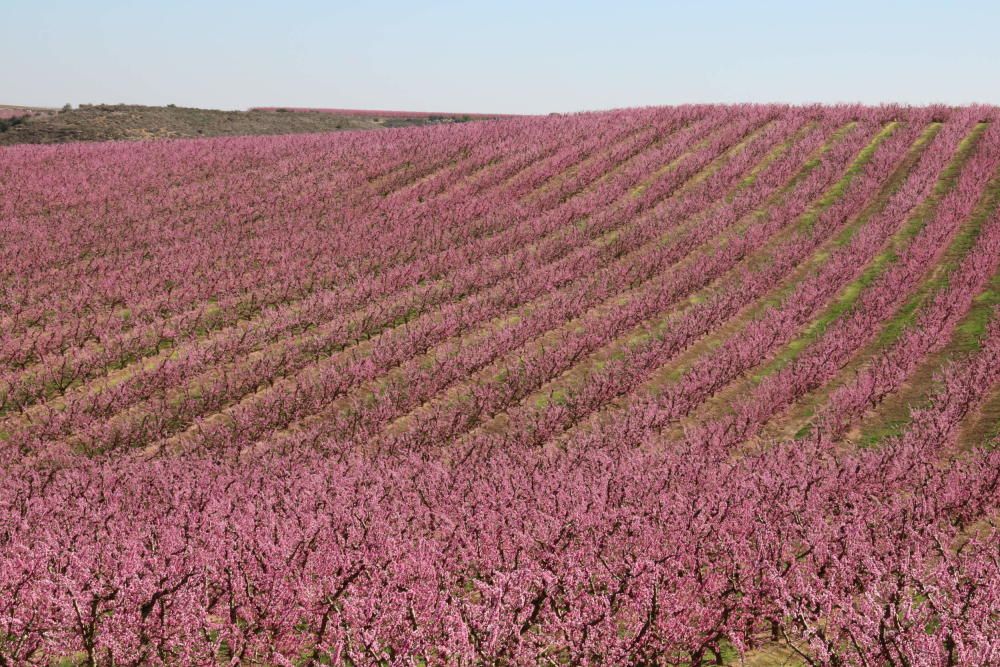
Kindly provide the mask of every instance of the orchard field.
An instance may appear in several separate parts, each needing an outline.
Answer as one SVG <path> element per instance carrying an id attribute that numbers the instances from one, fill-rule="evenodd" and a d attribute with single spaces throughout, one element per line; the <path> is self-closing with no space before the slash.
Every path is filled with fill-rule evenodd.
<path id="1" fill-rule="evenodd" d="M 0 665 L 642 665 L 767 664 L 935 666 L 1000 664 L 1000 111 L 993 107 L 675 106 L 332 134 L 0 147 Z"/>

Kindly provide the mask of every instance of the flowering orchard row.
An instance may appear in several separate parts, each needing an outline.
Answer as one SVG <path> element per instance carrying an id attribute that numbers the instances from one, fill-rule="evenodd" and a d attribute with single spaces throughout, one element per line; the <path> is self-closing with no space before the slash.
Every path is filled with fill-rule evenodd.
<path id="1" fill-rule="evenodd" d="M 1000 397 L 1000 119 L 995 108 L 800 107 L 747 105 L 656 108 L 330 135 L 0 148 L 0 665 L 78 663 L 94 665 L 573 664 L 698 665 L 779 650 L 811 665 L 959 665 L 1000 663 L 1000 457 L 985 422 Z"/>

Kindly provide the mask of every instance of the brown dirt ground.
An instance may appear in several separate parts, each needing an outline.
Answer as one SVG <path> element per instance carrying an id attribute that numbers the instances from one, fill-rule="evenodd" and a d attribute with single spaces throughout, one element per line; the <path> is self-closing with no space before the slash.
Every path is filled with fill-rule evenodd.
<path id="1" fill-rule="evenodd" d="M 338 115 L 323 113 L 300 113 L 276 111 L 224 111 L 168 106 L 102 105 L 82 105 L 75 109 L 37 111 L 19 124 L 0 132 L 0 146 L 18 144 L 44 144 L 83 141 L 134 140 L 249 135 L 266 135 L 323 132 L 462 122 L 463 117 L 420 117 L 414 118 Z"/>

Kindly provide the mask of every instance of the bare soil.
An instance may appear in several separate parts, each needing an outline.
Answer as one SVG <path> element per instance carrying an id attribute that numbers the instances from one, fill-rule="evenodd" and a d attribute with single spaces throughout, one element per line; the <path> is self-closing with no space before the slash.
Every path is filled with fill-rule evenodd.
<path id="1" fill-rule="evenodd" d="M 226 111 L 167 106 L 101 105 L 83 105 L 69 110 L 49 110 L 35 109 L 16 124 L 8 124 L 0 133 L 0 146 L 18 144 L 45 144 L 84 141 L 138 140 L 224 136 L 309 133 L 464 122 L 468 117 L 458 116 L 387 117 L 317 113 L 297 113 L 289 111 Z"/>

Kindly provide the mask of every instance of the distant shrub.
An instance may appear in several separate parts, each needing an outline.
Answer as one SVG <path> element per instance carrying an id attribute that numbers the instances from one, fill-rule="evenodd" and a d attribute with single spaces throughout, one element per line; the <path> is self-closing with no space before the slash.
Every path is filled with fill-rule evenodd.
<path id="1" fill-rule="evenodd" d="M 22 123 L 28 115 L 19 115 L 17 116 L 12 116 L 8 118 L 0 118 L 0 132 L 4 132 Z"/>

